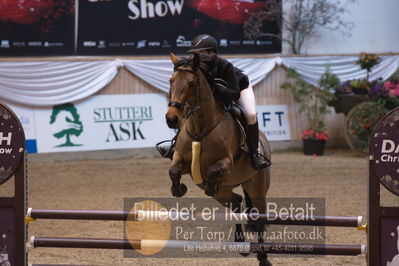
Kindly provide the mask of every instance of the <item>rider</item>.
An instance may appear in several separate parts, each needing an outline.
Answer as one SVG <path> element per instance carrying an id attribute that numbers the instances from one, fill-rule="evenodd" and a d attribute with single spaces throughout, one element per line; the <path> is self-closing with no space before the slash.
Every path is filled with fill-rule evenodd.
<path id="1" fill-rule="evenodd" d="M 206 73 L 207 77 L 211 77 L 211 84 L 215 91 L 215 96 L 219 102 L 223 103 L 224 106 L 229 106 L 234 101 L 238 101 L 243 111 L 248 124 L 247 129 L 247 140 L 251 161 L 251 165 L 255 170 L 259 170 L 269 166 L 270 162 L 265 160 L 258 152 L 259 132 L 255 106 L 255 99 L 252 87 L 247 76 L 239 69 L 235 67 L 228 61 L 222 58 L 217 55 L 218 46 L 215 38 L 207 34 L 202 34 L 193 38 L 191 47 L 188 51 L 200 55 L 201 69 Z"/>

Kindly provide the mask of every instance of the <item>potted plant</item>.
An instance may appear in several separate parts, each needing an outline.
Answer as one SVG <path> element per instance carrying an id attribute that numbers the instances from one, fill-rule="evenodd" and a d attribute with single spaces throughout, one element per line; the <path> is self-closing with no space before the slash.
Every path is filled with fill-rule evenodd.
<path id="1" fill-rule="evenodd" d="M 385 100 L 378 100 L 376 101 L 370 101 L 364 102 L 355 106 L 348 115 L 346 124 L 345 133 L 345 137 L 350 148 L 359 152 L 364 155 L 367 155 L 369 149 L 369 145 L 372 133 L 380 120 L 388 111 L 385 107 Z"/>
<path id="2" fill-rule="evenodd" d="M 358 61 L 355 62 L 360 65 L 361 69 L 365 69 L 367 71 L 367 75 L 366 79 L 368 82 L 369 77 L 369 74 L 372 68 L 380 63 L 381 60 L 379 56 L 376 54 L 361 52 L 363 53 L 360 53 Z"/>
<path id="3" fill-rule="evenodd" d="M 368 81 L 370 72 L 373 67 L 380 63 L 381 60 L 379 56 L 375 54 L 360 53 L 358 60 L 357 59 L 356 64 L 360 65 L 360 68 L 367 71 L 367 75 L 366 79 L 358 79 L 345 81 L 342 85 L 336 87 L 335 92 L 334 99 L 328 104 L 334 107 L 336 113 L 343 113 L 348 116 L 349 111 L 355 106 L 360 103 L 370 100 L 369 97 L 371 93 L 370 91 L 374 86 L 373 82 Z"/>
<path id="4" fill-rule="evenodd" d="M 328 139 L 328 132 L 326 131 L 318 132 L 312 129 L 307 129 L 303 132 L 302 136 L 303 144 L 303 149 L 304 155 L 323 155 L 326 142 Z"/>
<path id="5" fill-rule="evenodd" d="M 399 107 L 399 72 L 398 72 L 393 75 L 393 76 L 383 83 L 383 87 L 386 92 L 387 90 L 388 97 L 386 97 L 386 101 L 385 106 L 388 110 L 391 110 L 397 107 Z"/>
<path id="6" fill-rule="evenodd" d="M 334 107 L 336 113 L 344 113 L 346 116 L 352 108 L 356 105 L 362 102 L 369 100 L 369 82 L 365 79 L 361 80 L 352 80 L 343 82 L 343 83 L 335 88 L 334 99 L 328 104 Z"/>
<path id="7" fill-rule="evenodd" d="M 287 76 L 290 80 L 282 84 L 281 88 L 289 90 L 293 96 L 295 102 L 299 103 L 299 111 L 305 114 L 308 120 L 308 126 L 304 131 L 302 136 L 304 147 L 304 155 L 323 155 L 325 144 L 328 138 L 328 134 L 325 128 L 325 124 L 324 119 L 327 113 L 329 113 L 328 104 L 332 99 L 333 97 L 331 90 L 337 86 L 340 82 L 338 78 L 328 70 L 324 73 L 319 81 L 319 86 L 315 86 L 306 82 L 294 69 L 289 69 Z"/>
<path id="8" fill-rule="evenodd" d="M 354 150 L 358 151 L 364 155 L 367 155 L 370 141 L 374 129 L 382 117 L 389 111 L 399 106 L 399 77 L 395 75 L 388 80 L 383 82 L 381 78 L 369 83 L 369 101 L 364 102 L 355 106 L 349 113 L 347 117 L 345 137 L 349 146 Z"/>

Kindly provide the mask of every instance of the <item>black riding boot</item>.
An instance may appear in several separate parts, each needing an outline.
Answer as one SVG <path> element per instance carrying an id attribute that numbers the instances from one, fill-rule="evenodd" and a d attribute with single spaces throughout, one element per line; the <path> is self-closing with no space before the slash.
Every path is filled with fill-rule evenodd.
<path id="1" fill-rule="evenodd" d="M 260 170 L 267 167 L 271 165 L 270 161 L 265 158 L 264 156 L 260 155 L 258 150 L 259 140 L 259 133 L 258 124 L 256 121 L 256 123 L 252 125 L 248 125 L 247 134 L 247 141 L 249 150 L 249 154 L 251 161 L 251 166 L 256 170 Z"/>

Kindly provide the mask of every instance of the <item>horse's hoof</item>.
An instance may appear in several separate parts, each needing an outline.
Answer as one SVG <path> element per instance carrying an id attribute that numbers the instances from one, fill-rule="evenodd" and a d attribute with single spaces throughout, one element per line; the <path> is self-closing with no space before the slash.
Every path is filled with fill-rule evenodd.
<path id="1" fill-rule="evenodd" d="M 185 195 L 187 191 L 187 189 L 186 185 L 182 184 L 180 184 L 176 186 L 172 185 L 171 190 L 173 196 L 176 197 L 181 197 Z"/>
<path id="2" fill-rule="evenodd" d="M 236 233 L 235 236 L 234 241 L 237 242 L 245 242 L 245 238 L 241 235 L 238 236 Z M 246 257 L 250 255 L 250 253 L 239 253 L 242 257 Z"/>
<path id="3" fill-rule="evenodd" d="M 218 190 L 217 185 L 216 183 L 212 184 L 213 183 L 209 184 L 208 182 L 206 189 L 205 190 L 205 194 L 212 197 L 216 194 Z"/>
<path id="4" fill-rule="evenodd" d="M 245 242 L 245 239 L 244 234 L 242 230 L 242 229 L 237 231 L 237 228 L 236 231 L 234 235 L 234 242 Z M 250 255 L 250 253 L 239 253 L 241 256 L 246 257 Z"/>
<path id="5" fill-rule="evenodd" d="M 265 259 L 267 260 L 259 261 L 259 266 L 272 266 L 272 264 L 269 260 Z"/>
<path id="6" fill-rule="evenodd" d="M 268 261 L 267 254 L 258 253 L 257 256 L 258 261 L 259 259 L 259 266 L 272 266 L 272 264 L 269 260 Z"/>
<path id="7" fill-rule="evenodd" d="M 245 242 L 245 238 L 242 236 L 241 235 L 239 236 L 236 234 L 235 233 L 234 242 Z"/>

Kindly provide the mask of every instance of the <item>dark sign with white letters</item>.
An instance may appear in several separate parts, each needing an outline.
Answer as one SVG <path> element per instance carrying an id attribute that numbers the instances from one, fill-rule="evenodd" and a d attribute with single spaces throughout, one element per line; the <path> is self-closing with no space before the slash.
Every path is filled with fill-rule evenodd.
<path id="1" fill-rule="evenodd" d="M 25 138 L 22 126 L 16 115 L 6 106 L 0 103 L 0 186 L 14 175 L 14 181 L 12 184 L 14 193 L 13 197 L 0 195 L 0 266 L 27 265 L 27 261 L 25 249 L 26 233 L 26 229 L 25 218 L 27 201 L 26 197 L 27 195 L 26 184 L 27 186 L 25 163 Z"/>
<path id="2" fill-rule="evenodd" d="M 2 0 L 0 3 L 0 56 L 27 55 L 65 55 L 74 53 L 75 9 L 75 0 L 65 0 L 61 1 L 49 0 Z"/>
<path id="3" fill-rule="evenodd" d="M 204 0 L 81 0 L 79 3 L 78 48 L 78 54 L 132 54 L 136 55 L 167 54 L 171 51 L 178 53 L 185 53 L 189 48 L 193 37 L 199 34 L 207 33 L 215 37 L 218 41 L 220 53 L 272 53 L 281 52 L 281 43 L 274 38 L 266 35 L 280 33 L 276 22 L 267 21 L 259 15 L 265 7 L 265 0 L 218 0 L 212 1 Z M 258 37 L 254 37 L 253 27 L 243 27 L 247 24 L 257 22 Z"/>
<path id="4" fill-rule="evenodd" d="M 23 129 L 19 121 L 12 112 L 0 104 L 0 184 L 4 183 L 12 176 L 19 165 L 24 154 L 24 143 L 25 139 Z"/>
<path id="5" fill-rule="evenodd" d="M 368 265 L 399 265 L 399 207 L 396 200 L 392 202 L 395 204 L 387 204 L 381 197 L 380 184 L 395 195 L 399 196 L 399 107 L 392 111 L 383 117 L 376 127 L 373 133 L 370 145 L 370 158 L 369 169 L 370 173 L 368 191 L 369 189 L 368 212 L 368 241 L 369 245 L 368 258 Z"/>
<path id="6" fill-rule="evenodd" d="M 373 154 L 375 162 L 373 169 L 374 174 L 387 189 L 393 193 L 399 196 L 399 110 L 396 110 L 382 120 L 377 128 L 371 141 L 371 144 L 373 148 Z"/>

